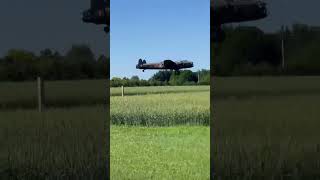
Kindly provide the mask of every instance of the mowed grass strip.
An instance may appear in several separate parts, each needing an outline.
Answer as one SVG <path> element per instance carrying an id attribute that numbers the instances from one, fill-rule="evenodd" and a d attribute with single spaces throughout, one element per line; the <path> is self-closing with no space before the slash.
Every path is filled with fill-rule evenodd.
<path id="1" fill-rule="evenodd" d="M 121 88 L 109 88 L 108 81 L 106 80 L 72 80 L 70 81 L 45 81 L 45 93 L 46 105 L 49 107 L 69 107 L 89 105 L 97 105 L 106 104 L 108 95 L 113 96 L 121 96 Z M 37 84 L 36 80 L 31 82 L 0 82 L 0 109 L 13 109 L 20 108 L 29 109 L 37 107 Z M 156 94 L 191 92 L 204 92 L 209 91 L 210 87 L 208 86 L 160 86 L 154 87 L 125 87 L 125 96 L 135 95 Z"/>
<path id="2" fill-rule="evenodd" d="M 184 125 L 209 125 L 210 113 L 209 111 L 210 103 L 209 91 L 205 92 L 195 92 L 168 94 L 157 94 L 138 96 L 111 97 L 111 120 L 112 124 L 117 125 L 159 126 Z"/>
<path id="3" fill-rule="evenodd" d="M 313 89 L 318 85 L 305 83 L 303 78 L 275 78 L 274 77 L 274 85 L 269 77 L 268 91 L 274 91 L 278 95 L 272 95 L 268 92 L 257 94 L 252 94 L 242 98 L 240 94 L 229 95 L 222 99 L 214 96 L 213 103 L 214 110 L 213 119 L 213 126 L 214 138 L 212 139 L 213 145 L 216 179 L 319 179 L 320 175 L 319 171 L 320 165 L 320 130 L 319 132 L 320 123 L 319 119 L 320 93 Z M 250 84 L 250 86 L 242 87 L 243 91 L 255 91 L 258 89 L 262 90 L 258 83 L 254 84 L 258 78 L 238 78 L 238 81 L 233 81 L 233 85 L 227 78 L 222 88 L 228 88 L 229 92 L 233 91 L 238 88 L 238 84 Z M 304 87 L 291 87 L 296 94 L 288 94 L 284 92 L 277 92 L 281 86 L 284 87 L 281 83 L 286 84 L 288 79 L 291 83 L 304 85 Z M 216 88 L 217 92 L 223 92 L 218 85 Z M 311 94 L 305 89 L 314 90 Z M 275 86 L 274 90 L 270 89 Z"/>
<path id="4" fill-rule="evenodd" d="M 209 127 L 197 126 L 153 127 L 117 126 L 111 126 L 111 179 L 118 180 L 133 179 L 131 180 L 150 179 L 162 179 L 173 180 L 184 179 L 209 179 L 210 171 L 210 131 Z"/>
<path id="5" fill-rule="evenodd" d="M 108 80 L 76 80 L 72 81 L 45 81 L 45 102 L 48 107 L 69 107 L 76 106 L 93 105 L 97 105 L 106 104 L 106 98 L 109 93 L 108 84 Z M 37 81 L 31 82 L 1 82 L 0 87 L 0 109 L 12 109 L 23 108 L 28 109 L 37 107 Z"/>
<path id="6" fill-rule="evenodd" d="M 213 83 L 211 89 L 214 94 L 215 99 L 217 100 L 229 97 L 246 98 L 255 96 L 266 97 L 275 96 L 279 97 L 284 96 L 309 95 L 315 95 L 320 94 L 320 76 L 299 76 L 277 77 L 267 77 L 263 76 L 261 77 L 214 77 Z"/>
<path id="7" fill-rule="evenodd" d="M 179 93 L 206 92 L 207 92 L 210 90 L 210 86 L 151 86 L 147 87 L 125 87 L 125 95 L 129 96 L 132 95 L 139 95 L 158 94 Z M 120 96 L 122 95 L 122 91 L 121 87 L 112 87 L 110 92 L 111 94 L 111 96 Z"/>
<path id="8" fill-rule="evenodd" d="M 106 168 L 107 162 L 106 145 L 107 141 L 106 136 L 107 133 L 106 124 L 107 119 L 106 114 L 106 109 L 100 106 L 84 107 L 66 109 L 48 109 L 43 113 L 31 110 L 19 110 L 0 112 L 0 176 L 4 179 L 106 179 Z"/>

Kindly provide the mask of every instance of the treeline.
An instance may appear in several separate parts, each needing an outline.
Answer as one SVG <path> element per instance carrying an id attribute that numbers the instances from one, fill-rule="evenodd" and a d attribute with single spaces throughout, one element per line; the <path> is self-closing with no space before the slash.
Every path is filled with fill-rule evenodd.
<path id="1" fill-rule="evenodd" d="M 65 55 L 61 55 L 58 51 L 47 49 L 42 50 L 39 55 L 29 51 L 17 49 L 13 49 L 8 51 L 6 55 L 2 58 L 0 58 L 0 81 L 20 81 L 35 80 L 36 76 L 40 76 L 47 80 L 62 80 L 85 79 L 94 79 L 107 78 L 109 70 L 109 60 L 106 56 L 102 55 L 97 58 L 96 59 L 92 51 L 88 46 L 84 45 L 73 45 L 71 49 L 67 51 Z"/>
<path id="2" fill-rule="evenodd" d="M 295 24 L 290 27 L 284 27 L 283 29 L 273 33 L 266 33 L 255 27 L 225 27 L 226 37 L 225 41 L 216 46 L 212 46 L 211 53 L 213 71 L 214 75 L 223 76 L 260 75 L 320 75 L 320 27 L 315 27 L 302 24 Z M 284 43 L 284 61 L 282 61 L 282 38 Z"/>
<path id="3" fill-rule="evenodd" d="M 159 71 L 153 75 L 150 79 L 146 80 L 141 79 L 137 76 L 133 76 L 130 78 L 126 78 L 128 77 L 123 78 L 113 77 L 110 82 L 111 87 L 117 87 L 124 86 L 128 87 L 141 86 L 159 86 L 172 85 L 176 86 L 183 85 L 209 85 L 210 83 L 210 70 L 206 70 L 202 70 L 197 72 L 193 72 L 189 70 L 184 70 L 179 72 L 169 71 Z"/>

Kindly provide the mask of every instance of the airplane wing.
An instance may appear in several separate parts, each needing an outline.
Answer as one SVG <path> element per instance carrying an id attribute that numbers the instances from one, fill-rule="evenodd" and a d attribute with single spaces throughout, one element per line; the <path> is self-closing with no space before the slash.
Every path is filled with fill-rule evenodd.
<path id="1" fill-rule="evenodd" d="M 176 63 L 174 61 L 170 60 L 164 60 L 163 65 L 164 63 L 164 68 L 167 69 L 178 69 L 178 67 Z"/>
<path id="2" fill-rule="evenodd" d="M 211 0 L 211 7 L 210 12 L 212 17 L 210 21 L 211 27 L 211 34 L 214 42 L 219 42 L 224 41 L 225 35 L 221 28 L 221 24 L 233 23 L 237 23 L 246 21 L 250 21 L 257 20 L 265 18 L 268 14 L 267 9 L 267 4 L 262 0 Z"/>

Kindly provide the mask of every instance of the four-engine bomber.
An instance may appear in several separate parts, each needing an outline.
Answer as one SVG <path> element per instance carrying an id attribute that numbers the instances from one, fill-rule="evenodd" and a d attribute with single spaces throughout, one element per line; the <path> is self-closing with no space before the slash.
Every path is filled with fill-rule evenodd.
<path id="1" fill-rule="evenodd" d="M 136 66 L 137 69 L 142 69 L 143 71 L 147 69 L 157 69 L 172 70 L 179 71 L 180 69 L 191 68 L 193 67 L 193 62 L 185 60 L 181 61 L 164 60 L 164 61 L 157 63 L 147 63 L 146 60 L 139 59 L 138 63 Z"/>

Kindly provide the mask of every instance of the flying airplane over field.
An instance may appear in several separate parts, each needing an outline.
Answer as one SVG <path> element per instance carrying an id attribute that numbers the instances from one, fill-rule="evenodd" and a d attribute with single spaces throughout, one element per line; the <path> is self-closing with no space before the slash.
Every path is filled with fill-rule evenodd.
<path id="1" fill-rule="evenodd" d="M 110 0 L 91 0 L 91 8 L 83 12 L 83 14 L 82 21 L 86 23 L 93 23 L 99 25 L 106 25 L 106 27 L 104 27 L 104 30 L 107 34 L 110 30 Z"/>
<path id="2" fill-rule="evenodd" d="M 138 63 L 136 66 L 137 69 L 142 69 L 143 71 L 147 69 L 159 69 L 172 70 L 179 71 L 180 69 L 191 68 L 193 67 L 193 62 L 185 60 L 183 61 L 175 61 L 175 62 L 171 60 L 165 60 L 159 63 L 146 63 L 146 60 L 139 59 Z"/>
<path id="3" fill-rule="evenodd" d="M 257 20 L 265 18 L 268 14 L 266 4 L 264 1 L 260 0 L 211 0 L 211 24 L 213 31 L 213 42 L 219 42 L 223 41 L 225 37 L 225 33 L 222 31 L 221 26 L 228 23 L 236 23 L 240 22 Z"/>

